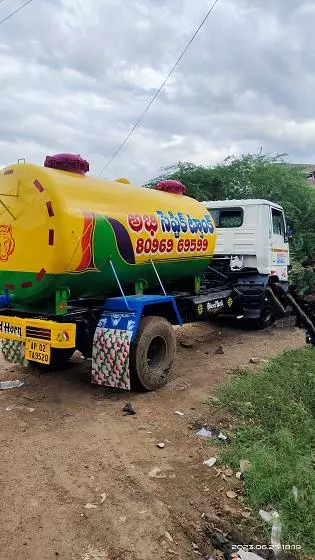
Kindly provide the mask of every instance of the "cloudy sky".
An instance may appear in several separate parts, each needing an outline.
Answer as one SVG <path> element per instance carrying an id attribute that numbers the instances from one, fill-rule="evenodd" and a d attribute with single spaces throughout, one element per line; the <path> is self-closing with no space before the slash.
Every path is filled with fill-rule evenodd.
<path id="1" fill-rule="evenodd" d="M 24 157 L 35 163 L 42 163 L 46 155 L 61 152 L 79 153 L 89 161 L 92 174 L 98 174 L 141 113 L 210 7 L 210 0 L 34 0 L 27 7 L 0 26 L 0 167 Z M 261 145 L 266 152 L 287 152 L 289 161 L 315 163 L 315 6 L 313 0 L 220 0 L 169 82 L 123 150 L 106 171 L 106 177 L 126 176 L 139 184 L 156 175 L 162 168 L 178 161 L 213 164 L 232 154 L 259 151 Z M 24 0 L 3 0 L 0 4 L 0 20 L 22 4 Z"/>

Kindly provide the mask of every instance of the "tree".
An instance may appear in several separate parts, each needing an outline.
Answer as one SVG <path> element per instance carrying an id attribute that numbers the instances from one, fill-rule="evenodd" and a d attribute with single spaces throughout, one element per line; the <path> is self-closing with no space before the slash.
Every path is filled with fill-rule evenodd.
<path id="1" fill-rule="evenodd" d="M 291 246 L 292 273 L 291 278 L 304 294 L 315 287 L 315 195 L 312 188 L 306 185 L 306 174 L 302 167 L 294 166 L 284 161 L 284 154 L 274 156 L 262 154 L 256 155 L 244 155 L 238 158 L 234 157 L 227 158 L 224 162 L 212 167 L 199 166 L 186 162 L 181 162 L 164 170 L 160 177 L 154 179 L 145 186 L 151 187 L 160 180 L 167 178 L 178 179 L 187 187 L 189 195 L 199 200 L 212 200 L 252 198 L 266 199 L 279 204 L 283 206 L 286 216 L 293 221 L 295 234 Z"/>

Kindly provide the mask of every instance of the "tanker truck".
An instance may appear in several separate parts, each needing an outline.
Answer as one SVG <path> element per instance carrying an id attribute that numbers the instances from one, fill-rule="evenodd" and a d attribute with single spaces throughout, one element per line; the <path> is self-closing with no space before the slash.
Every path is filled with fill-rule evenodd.
<path id="1" fill-rule="evenodd" d="M 201 278 L 213 255 L 216 239 L 215 225 L 204 205 L 185 195 L 185 186 L 175 181 L 161 181 L 154 190 L 136 187 L 123 178 L 115 181 L 100 180 L 87 175 L 89 164 L 78 156 L 62 154 L 46 158 L 44 167 L 25 163 L 8 166 L 0 172 L 0 334 L 4 358 L 12 363 L 37 364 L 53 368 L 63 368 L 76 349 L 92 361 L 92 383 L 123 388 L 140 387 L 151 391 L 165 383 L 174 359 L 176 343 L 173 326 L 202 318 L 234 304 L 238 296 L 230 289 L 203 289 Z"/>
<path id="2" fill-rule="evenodd" d="M 89 164 L 79 156 L 61 154 L 46 158 L 44 166 L 22 163 L 11 165 L 0 171 L 0 336 L 3 356 L 8 362 L 54 369 L 63 368 L 77 349 L 91 362 L 91 383 L 124 389 L 156 390 L 167 382 L 176 351 L 176 341 L 173 325 L 205 319 L 213 314 L 233 312 L 237 316 L 242 316 L 240 291 L 228 282 L 206 282 L 206 278 L 216 246 L 216 228 L 210 213 L 204 205 L 185 195 L 186 189 L 180 182 L 171 180 L 160 181 L 153 190 L 135 186 L 123 178 L 112 181 L 97 179 L 87 175 Z M 283 297 L 273 293 L 275 305 L 283 306 Z"/>

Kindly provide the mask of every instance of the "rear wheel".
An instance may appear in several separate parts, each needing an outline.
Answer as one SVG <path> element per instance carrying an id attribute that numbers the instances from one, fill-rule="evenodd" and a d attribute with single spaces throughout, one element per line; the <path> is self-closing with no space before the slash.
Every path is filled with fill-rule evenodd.
<path id="1" fill-rule="evenodd" d="M 130 368 L 132 389 L 152 391 L 157 389 L 163 386 L 167 383 L 170 371 L 173 364 L 176 350 L 176 339 L 174 330 L 171 324 L 164 318 L 153 316 L 145 317 L 141 320 L 136 339 L 130 350 Z"/>

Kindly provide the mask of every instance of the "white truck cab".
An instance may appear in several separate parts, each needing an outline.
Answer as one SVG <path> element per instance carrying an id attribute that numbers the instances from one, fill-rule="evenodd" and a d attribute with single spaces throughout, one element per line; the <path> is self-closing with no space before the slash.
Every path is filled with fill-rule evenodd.
<path id="1" fill-rule="evenodd" d="M 284 288 L 288 282 L 289 252 L 289 239 L 290 235 L 287 229 L 284 213 L 282 207 L 267 200 L 253 199 L 246 199 L 242 200 L 206 201 L 203 202 L 213 218 L 217 229 L 217 243 L 211 268 L 227 276 L 244 295 L 244 317 L 265 323 L 267 317 L 269 322 L 271 318 L 270 309 L 266 310 L 267 304 L 265 291 L 270 275 L 276 276 Z"/>

